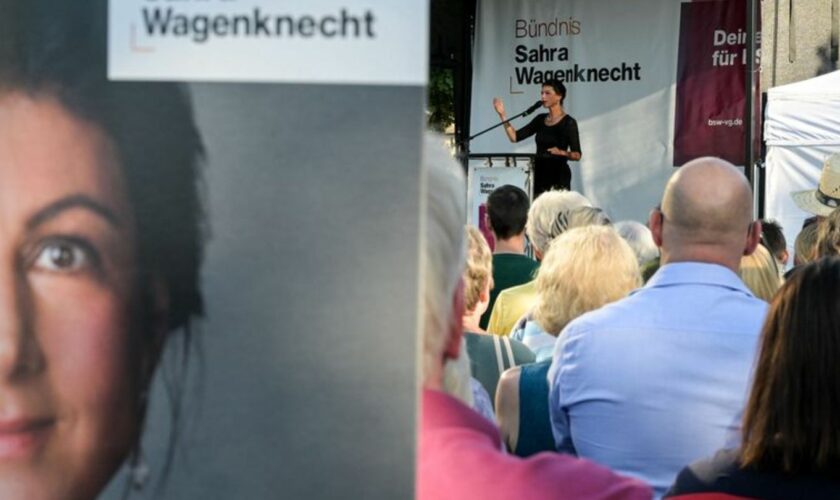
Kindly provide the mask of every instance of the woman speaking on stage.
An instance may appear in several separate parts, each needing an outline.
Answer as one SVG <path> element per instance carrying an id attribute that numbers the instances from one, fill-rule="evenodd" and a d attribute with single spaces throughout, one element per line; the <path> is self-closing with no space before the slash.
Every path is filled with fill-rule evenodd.
<path id="1" fill-rule="evenodd" d="M 571 171 L 567 161 L 578 161 L 581 157 L 581 151 L 577 124 L 576 120 L 565 112 L 563 105 L 566 94 L 566 89 L 562 82 L 553 79 L 545 81 L 541 89 L 541 102 L 543 107 L 548 109 L 548 113 L 540 113 L 526 125 L 517 130 L 509 123 L 505 123 L 504 129 L 511 142 L 518 142 L 536 134 L 537 155 L 534 166 L 533 194 L 535 198 L 541 193 L 550 189 L 570 189 L 571 179 Z M 494 98 L 493 105 L 501 120 L 507 120 L 502 99 Z"/>

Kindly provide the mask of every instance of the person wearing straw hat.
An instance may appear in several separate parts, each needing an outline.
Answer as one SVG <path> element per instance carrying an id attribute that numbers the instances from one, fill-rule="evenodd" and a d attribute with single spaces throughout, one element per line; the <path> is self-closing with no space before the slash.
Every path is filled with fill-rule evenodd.
<path id="1" fill-rule="evenodd" d="M 822 171 L 818 188 L 814 190 L 808 190 L 793 192 L 791 194 L 793 200 L 800 209 L 820 217 L 826 217 L 835 209 L 840 207 L 840 153 L 834 153 L 825 160 Z"/>

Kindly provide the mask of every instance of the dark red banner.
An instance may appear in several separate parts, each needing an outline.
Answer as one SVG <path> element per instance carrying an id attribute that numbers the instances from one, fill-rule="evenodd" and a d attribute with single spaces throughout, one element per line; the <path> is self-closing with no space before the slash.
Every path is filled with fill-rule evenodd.
<path id="1" fill-rule="evenodd" d="M 682 4 L 681 11 L 675 116 L 674 165 L 678 166 L 701 156 L 715 156 L 723 158 L 737 165 L 743 165 L 745 157 L 745 129 L 744 125 L 746 85 L 747 41 L 746 18 L 747 9 L 746 0 L 693 1 Z M 760 109 L 760 93 L 756 90 L 756 111 Z M 761 39 L 757 33 L 757 42 Z"/>

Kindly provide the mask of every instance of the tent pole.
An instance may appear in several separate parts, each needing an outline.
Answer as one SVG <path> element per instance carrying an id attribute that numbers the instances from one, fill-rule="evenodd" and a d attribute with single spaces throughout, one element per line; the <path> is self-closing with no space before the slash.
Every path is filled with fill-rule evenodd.
<path id="1" fill-rule="evenodd" d="M 755 154 L 754 148 L 755 128 L 755 114 L 756 64 L 755 58 L 756 46 L 756 23 L 755 0 L 746 0 L 747 9 L 746 18 L 747 28 L 745 76 L 745 110 L 744 115 L 745 147 L 744 173 L 755 191 L 756 184 L 753 175 L 753 169 Z"/>

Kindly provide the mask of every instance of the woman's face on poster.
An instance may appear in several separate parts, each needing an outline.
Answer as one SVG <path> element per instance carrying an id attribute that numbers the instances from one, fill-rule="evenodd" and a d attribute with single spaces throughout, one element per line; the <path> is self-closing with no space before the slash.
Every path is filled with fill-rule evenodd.
<path id="1" fill-rule="evenodd" d="M 121 169 L 110 141 L 99 128 L 76 118 L 52 98 L 12 92 L 0 95 L 0 498 L 93 498 L 103 487 L 133 445 L 138 425 L 136 365 L 131 344 L 133 327 L 135 286 L 135 226 Z"/>

